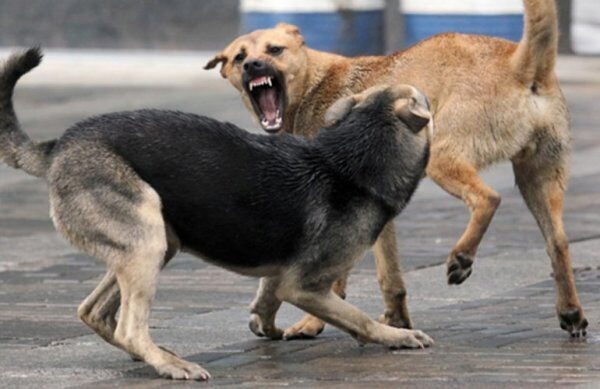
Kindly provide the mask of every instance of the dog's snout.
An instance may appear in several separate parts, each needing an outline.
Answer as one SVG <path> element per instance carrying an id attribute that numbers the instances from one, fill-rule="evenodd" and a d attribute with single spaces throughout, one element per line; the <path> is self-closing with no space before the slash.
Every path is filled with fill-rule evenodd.
<path id="1" fill-rule="evenodd" d="M 258 71 L 262 70 L 266 67 L 266 63 L 263 61 L 255 59 L 248 59 L 243 65 L 243 69 L 247 72 Z"/>

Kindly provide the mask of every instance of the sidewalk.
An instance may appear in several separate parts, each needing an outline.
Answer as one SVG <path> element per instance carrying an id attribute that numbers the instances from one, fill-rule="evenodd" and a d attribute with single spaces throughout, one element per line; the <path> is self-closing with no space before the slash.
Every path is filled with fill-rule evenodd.
<path id="1" fill-rule="evenodd" d="M 564 89 L 573 115 L 574 139 L 572 177 L 565 205 L 565 224 L 569 237 L 580 296 L 591 325 L 586 340 L 573 340 L 559 328 L 554 309 L 554 294 L 550 263 L 539 231 L 515 188 L 510 166 L 504 163 L 484 173 L 483 178 L 502 195 L 503 201 L 482 244 L 471 278 L 459 287 L 446 286 L 444 259 L 469 219 L 465 206 L 425 179 L 411 204 L 396 221 L 400 250 L 406 274 L 410 308 L 415 326 L 429 333 L 437 342 L 431 349 L 390 351 L 376 345 L 360 347 L 348 336 L 330 326 L 314 341 L 272 342 L 257 338 L 247 329 L 248 305 L 256 292 L 257 281 L 222 270 L 186 255 L 177 256 L 161 275 L 151 319 L 151 332 L 156 341 L 189 359 L 204 364 L 215 378 L 208 384 L 186 384 L 196 386 L 402 387 L 553 387 L 561 385 L 599 386 L 600 380 L 600 139 L 598 135 L 600 84 L 594 70 L 598 60 L 590 58 L 561 58 Z M 158 379 L 153 371 L 97 338 L 76 317 L 77 306 L 100 280 L 104 266 L 76 252 L 59 237 L 48 218 L 48 197 L 44 182 L 5 167 L 0 167 L 0 387 L 12 388 L 113 387 L 169 387 L 183 384 Z M 202 72 L 200 56 L 192 53 L 178 65 L 172 57 L 173 67 L 165 67 L 162 58 L 155 59 L 156 85 L 151 87 L 145 78 L 141 84 L 95 83 L 71 85 L 65 81 L 55 86 L 32 73 L 27 84 L 17 90 L 15 106 L 27 131 L 37 140 L 55 137 L 76 120 L 101 112 L 146 107 L 176 108 L 230 120 L 249 129 L 253 126 L 235 91 L 214 72 Z M 383 309 L 372 258 L 370 254 L 354 271 L 349 282 L 348 300 L 376 318 Z M 302 316 L 299 311 L 285 304 L 278 318 L 278 325 L 286 327 Z M 173 84 L 172 73 L 184 81 L 198 61 L 199 74 L 213 74 L 187 84 Z M 91 57 L 100 70 L 107 63 L 97 57 Z"/>

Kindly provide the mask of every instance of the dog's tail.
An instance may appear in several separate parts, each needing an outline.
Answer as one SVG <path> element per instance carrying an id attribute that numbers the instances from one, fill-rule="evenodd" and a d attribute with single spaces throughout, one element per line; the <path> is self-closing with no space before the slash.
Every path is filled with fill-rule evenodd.
<path id="1" fill-rule="evenodd" d="M 524 83 L 534 85 L 539 83 L 543 84 L 550 78 L 554 71 L 557 56 L 558 44 L 558 21 L 555 0 L 524 0 L 525 14 L 524 35 L 512 57 L 512 65 L 515 72 Z"/>
<path id="2" fill-rule="evenodd" d="M 39 143 L 32 141 L 20 126 L 14 110 L 12 101 L 14 89 L 18 79 L 41 63 L 42 54 L 39 48 L 31 48 L 20 53 L 14 54 L 7 59 L 0 69 L 0 161 L 14 168 L 21 169 L 30 174 L 39 177 L 45 177 L 50 161 L 50 154 L 56 141 L 43 142 Z"/>

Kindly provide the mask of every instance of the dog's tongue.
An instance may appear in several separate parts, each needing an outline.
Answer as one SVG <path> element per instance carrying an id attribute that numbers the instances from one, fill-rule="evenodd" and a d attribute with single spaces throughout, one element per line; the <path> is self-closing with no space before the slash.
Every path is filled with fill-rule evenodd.
<path id="1" fill-rule="evenodd" d="M 270 125 L 275 124 L 277 117 L 278 103 L 278 98 L 276 88 L 264 88 L 260 93 L 258 97 L 258 103 L 265 118 Z"/>

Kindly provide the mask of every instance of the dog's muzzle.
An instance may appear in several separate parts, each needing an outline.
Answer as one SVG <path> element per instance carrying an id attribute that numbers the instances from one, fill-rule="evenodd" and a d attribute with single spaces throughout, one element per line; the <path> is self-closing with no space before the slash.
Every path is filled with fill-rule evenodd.
<path id="1" fill-rule="evenodd" d="M 268 132 L 274 133 L 279 131 L 282 127 L 285 108 L 287 103 L 286 98 L 283 75 L 271 65 L 263 61 L 255 59 L 248 59 L 243 65 L 244 72 L 242 78 L 243 85 L 261 125 Z"/>

